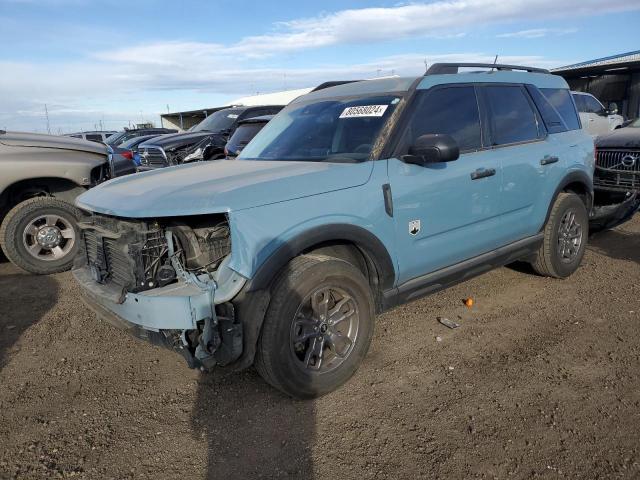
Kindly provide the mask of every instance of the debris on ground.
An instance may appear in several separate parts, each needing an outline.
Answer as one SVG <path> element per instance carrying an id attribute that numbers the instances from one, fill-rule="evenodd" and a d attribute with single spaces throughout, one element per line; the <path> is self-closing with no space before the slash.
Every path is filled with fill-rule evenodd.
<path id="1" fill-rule="evenodd" d="M 451 329 L 454 329 L 460 327 L 460 324 L 447 318 L 443 317 L 438 317 L 438 321 L 443 325 Z"/>
<path id="2" fill-rule="evenodd" d="M 464 298 L 463 302 L 466 307 L 470 308 L 474 305 L 474 301 L 473 298 L 470 297 L 465 299 Z"/>

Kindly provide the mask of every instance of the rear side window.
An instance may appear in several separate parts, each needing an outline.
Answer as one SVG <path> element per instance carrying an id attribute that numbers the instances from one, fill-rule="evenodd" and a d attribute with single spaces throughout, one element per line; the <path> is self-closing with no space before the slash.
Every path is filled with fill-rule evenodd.
<path id="1" fill-rule="evenodd" d="M 102 142 L 103 140 L 102 135 L 98 134 L 87 134 L 86 136 L 86 140 L 97 142 Z"/>
<path id="2" fill-rule="evenodd" d="M 567 128 L 563 120 L 560 115 L 541 92 L 538 88 L 532 85 L 526 85 L 527 90 L 536 105 L 538 111 L 541 116 L 547 130 L 551 134 L 559 133 L 567 131 Z"/>
<path id="3" fill-rule="evenodd" d="M 538 125 L 535 113 L 522 87 L 518 86 L 487 86 L 483 88 L 488 106 L 492 129 L 493 145 L 504 145 L 535 140 L 539 137 Z"/>
<path id="4" fill-rule="evenodd" d="M 245 147 L 266 124 L 267 123 L 259 123 L 254 123 L 241 124 L 236 130 L 229 140 L 226 146 L 228 151 L 232 155 L 238 155 L 241 150 Z"/>
<path id="5" fill-rule="evenodd" d="M 562 117 L 566 125 L 569 130 L 575 130 L 580 129 L 580 122 L 569 90 L 563 89 L 544 88 L 540 90 Z"/>
<path id="6" fill-rule="evenodd" d="M 405 139 L 405 144 L 413 144 L 419 136 L 427 134 L 448 134 L 456 140 L 461 151 L 467 151 L 480 149 L 482 145 L 481 138 L 481 129 L 478 105 L 474 87 L 452 87 L 437 89 L 433 91 L 421 92 L 416 104 L 417 106 L 411 118 Z"/>

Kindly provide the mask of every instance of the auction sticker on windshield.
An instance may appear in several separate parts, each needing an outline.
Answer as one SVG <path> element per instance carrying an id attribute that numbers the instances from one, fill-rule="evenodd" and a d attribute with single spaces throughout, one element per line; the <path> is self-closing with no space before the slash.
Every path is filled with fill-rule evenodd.
<path id="1" fill-rule="evenodd" d="M 370 117 L 382 117 L 386 110 L 388 106 L 386 105 L 365 105 L 363 106 L 358 106 L 348 107 L 344 109 L 339 118 L 347 118 Z"/>

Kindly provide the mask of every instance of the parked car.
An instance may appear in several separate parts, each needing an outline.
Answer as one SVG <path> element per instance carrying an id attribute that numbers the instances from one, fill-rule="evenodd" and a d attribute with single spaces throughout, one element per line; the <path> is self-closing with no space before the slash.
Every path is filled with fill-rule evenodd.
<path id="1" fill-rule="evenodd" d="M 613 131 L 606 135 L 599 136 L 596 140 L 596 166 L 594 176 L 594 185 L 597 203 L 592 216 L 592 224 L 597 223 L 598 228 L 610 228 L 631 218 L 640 207 L 640 120 L 636 120 L 626 127 Z"/>
<path id="2" fill-rule="evenodd" d="M 240 121 L 249 118 L 278 113 L 284 106 L 253 106 L 251 107 L 235 107 L 218 110 L 207 117 L 193 129 L 187 132 L 163 136 L 144 143 L 139 146 L 141 161 L 140 170 L 147 170 L 182 164 L 188 162 L 204 160 L 202 154 L 204 150 L 202 146 L 209 145 L 210 159 L 218 159 L 224 156 L 223 150 L 226 143 L 235 130 Z"/>
<path id="3" fill-rule="evenodd" d="M 46 274 L 63 271 L 70 268 L 79 246 L 79 232 L 76 225 L 79 212 L 73 205 L 75 198 L 86 190 L 110 177 L 107 147 L 102 144 L 68 137 L 0 131 L 0 246 L 8 259 L 17 266 L 31 273 Z"/>
<path id="4" fill-rule="evenodd" d="M 115 131 L 89 131 L 85 132 L 81 132 L 69 134 L 65 134 L 65 136 L 86 140 L 101 143 L 106 143 L 106 141 L 111 135 L 118 133 Z"/>
<path id="5" fill-rule="evenodd" d="M 602 135 L 622 126 L 624 120 L 622 116 L 618 114 L 617 110 L 610 111 L 604 107 L 600 101 L 594 96 L 588 93 L 578 92 L 572 92 L 580 117 L 581 122 L 584 128 L 593 136 Z"/>
<path id="6" fill-rule="evenodd" d="M 158 134 L 154 134 L 148 135 L 134 137 L 122 143 L 116 147 L 110 147 L 112 152 L 112 176 L 120 176 L 137 172 L 140 165 L 140 157 L 138 154 L 137 149 L 140 144 L 148 140 L 158 137 Z"/>
<path id="7" fill-rule="evenodd" d="M 137 137 L 148 136 L 156 136 L 166 134 L 177 133 L 177 129 L 157 128 L 145 128 L 141 129 L 127 129 L 121 132 L 116 133 L 107 138 L 106 143 L 113 148 L 119 147 L 126 142 Z"/>
<path id="8" fill-rule="evenodd" d="M 241 369 L 253 364 L 267 382 L 291 396 L 308 399 L 332 391 L 350 378 L 366 355 L 373 333 L 375 315 L 515 260 L 526 260 L 541 275 L 565 279 L 578 269 L 584 254 L 589 231 L 588 216 L 593 196 L 594 143 L 581 127 L 565 80 L 540 69 L 484 64 L 435 64 L 420 78 L 386 78 L 340 85 L 298 97 L 264 127 L 235 160 L 219 160 L 214 167 L 203 162 L 112 180 L 83 194 L 76 203 L 87 215 L 81 226 L 85 249 L 73 270 L 86 302 L 100 317 L 140 337 L 180 352 L 191 367 Z M 553 108 L 539 88 L 556 90 L 563 104 L 560 110 Z M 487 73 L 457 73 L 460 67 L 486 68 Z M 559 112 L 574 118 L 570 128 Z"/>
<path id="9" fill-rule="evenodd" d="M 226 158 L 234 158 L 238 156 L 243 149 L 274 116 L 275 115 L 267 115 L 265 116 L 251 118 L 241 121 L 233 134 L 229 139 L 224 148 L 224 154 Z"/>

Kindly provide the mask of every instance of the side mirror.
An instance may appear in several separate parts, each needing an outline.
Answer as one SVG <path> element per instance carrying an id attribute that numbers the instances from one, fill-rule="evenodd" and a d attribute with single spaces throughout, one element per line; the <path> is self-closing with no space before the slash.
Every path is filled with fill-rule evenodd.
<path id="1" fill-rule="evenodd" d="M 453 161 L 458 159 L 460 154 L 458 144 L 450 135 L 444 134 L 426 134 L 417 138 L 414 144 L 408 149 L 408 154 L 403 157 L 404 162 L 423 166 L 427 164 Z"/>

